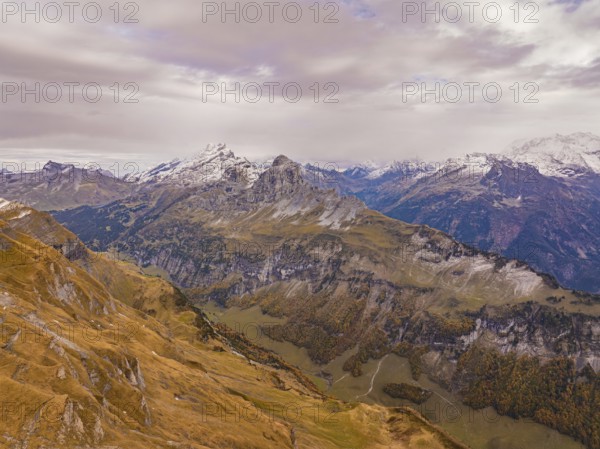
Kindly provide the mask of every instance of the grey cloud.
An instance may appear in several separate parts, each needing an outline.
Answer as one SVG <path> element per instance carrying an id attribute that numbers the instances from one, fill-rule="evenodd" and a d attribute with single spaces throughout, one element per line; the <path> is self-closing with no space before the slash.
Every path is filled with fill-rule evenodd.
<path id="1" fill-rule="evenodd" d="M 516 25 L 509 20 L 499 24 L 477 23 L 442 24 L 401 21 L 401 2 L 386 0 L 342 2 L 337 24 L 312 23 L 310 15 L 300 23 L 203 23 L 198 1 L 180 0 L 171 3 L 140 1 L 139 24 L 114 24 L 108 15 L 100 23 L 4 24 L 0 30 L 1 80 L 34 82 L 95 81 L 107 88 L 114 83 L 136 82 L 140 87 L 139 104 L 115 104 L 107 94 L 99 103 L 22 104 L 14 101 L 0 104 L 0 144 L 3 158 L 27 155 L 33 157 L 115 160 L 134 159 L 143 164 L 178 155 L 192 154 L 209 142 L 226 141 L 234 151 L 258 157 L 283 153 L 300 160 L 352 160 L 415 157 L 437 159 L 471 151 L 497 151 L 512 140 L 559 132 L 588 131 L 599 133 L 596 88 L 599 76 L 600 33 L 597 26 L 600 10 L 598 2 L 582 2 L 576 11 L 567 13 L 564 6 L 542 1 L 539 25 Z M 507 89 L 516 82 L 540 82 L 540 105 L 516 104 L 509 99 L 497 104 L 422 104 L 401 102 L 402 83 L 420 78 L 431 80 L 499 82 Z M 301 103 L 289 104 L 279 98 L 272 104 L 202 102 L 201 83 L 226 80 L 243 82 L 298 81 L 306 91 Z M 329 81 L 339 84 L 339 104 L 314 103 L 308 86 Z M 105 10 L 114 2 L 102 1 Z M 303 1 L 305 8 L 314 2 Z"/>

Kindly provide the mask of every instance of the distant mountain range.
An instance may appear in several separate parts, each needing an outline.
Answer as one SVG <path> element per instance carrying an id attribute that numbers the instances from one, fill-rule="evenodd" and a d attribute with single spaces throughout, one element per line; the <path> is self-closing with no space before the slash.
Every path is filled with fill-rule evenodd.
<path id="1" fill-rule="evenodd" d="M 308 165 L 309 178 L 335 188 L 342 193 L 356 195 L 370 207 L 387 215 L 407 222 L 425 224 L 448 233 L 457 239 L 481 249 L 525 261 L 539 270 L 552 274 L 565 286 L 595 292 L 600 292 L 600 179 L 600 138 L 586 133 L 538 139 L 514 145 L 502 154 L 473 154 L 439 163 L 397 162 L 380 169 L 361 166 L 342 171 L 324 171 Z"/>

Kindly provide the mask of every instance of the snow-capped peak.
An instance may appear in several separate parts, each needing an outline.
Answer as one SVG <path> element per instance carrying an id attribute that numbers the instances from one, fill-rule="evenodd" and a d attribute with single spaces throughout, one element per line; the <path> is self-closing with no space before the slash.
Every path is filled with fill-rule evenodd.
<path id="1" fill-rule="evenodd" d="M 506 156 L 517 162 L 523 162 L 533 165 L 544 175 L 558 177 L 576 177 L 590 172 L 600 174 L 600 137 L 590 133 L 575 133 L 568 135 L 555 134 L 555 136 L 535 139 L 513 143 L 505 152 Z"/>
<path id="2" fill-rule="evenodd" d="M 238 157 L 223 143 L 217 144 L 208 144 L 205 149 L 190 158 L 182 159 L 176 158 L 169 162 L 163 163 L 141 174 L 139 178 L 139 182 L 168 183 L 183 186 L 195 185 L 227 179 L 250 182 L 258 178 L 260 167 L 245 158 Z"/>
<path id="3" fill-rule="evenodd" d="M 379 178 L 392 169 L 392 164 L 387 164 L 387 165 L 376 167 L 378 166 L 372 165 L 368 166 L 368 170 L 367 168 L 368 173 L 366 177 L 367 179 L 371 179 L 371 180 Z"/>

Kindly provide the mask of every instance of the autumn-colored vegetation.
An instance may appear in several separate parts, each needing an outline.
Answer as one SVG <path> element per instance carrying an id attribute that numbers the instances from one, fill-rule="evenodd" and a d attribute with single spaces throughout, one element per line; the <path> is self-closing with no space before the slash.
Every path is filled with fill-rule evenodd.
<path id="1" fill-rule="evenodd" d="M 431 397 L 432 393 L 431 391 L 416 386 L 403 383 L 389 383 L 384 385 L 383 389 L 385 393 L 394 398 L 406 399 L 417 404 L 421 404 Z"/>
<path id="2" fill-rule="evenodd" d="M 479 348 L 473 348 L 461 356 L 458 363 L 457 377 L 463 377 L 465 402 L 475 408 L 492 406 L 501 414 L 517 418 L 531 418 L 540 423 L 577 438 L 592 449 L 600 449 L 600 376 L 588 365 L 578 374 L 572 360 L 565 358 L 556 358 L 542 364 L 538 358 L 526 356 L 518 357 L 513 353 L 504 355 L 498 352 Z"/>
<path id="3" fill-rule="evenodd" d="M 360 344 L 358 352 L 350 357 L 344 362 L 343 369 L 350 372 L 355 377 L 362 375 L 362 364 L 367 363 L 369 359 L 379 359 L 389 352 L 389 347 L 386 342 L 387 338 L 386 334 L 381 329 L 376 329 L 365 337 L 364 341 Z"/>

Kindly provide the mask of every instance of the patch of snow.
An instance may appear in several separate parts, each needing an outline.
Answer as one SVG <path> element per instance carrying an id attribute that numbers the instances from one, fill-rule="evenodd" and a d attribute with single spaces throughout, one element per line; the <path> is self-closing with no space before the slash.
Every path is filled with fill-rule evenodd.
<path id="1" fill-rule="evenodd" d="M 392 169 L 392 165 L 390 164 L 383 167 L 375 169 L 371 169 L 366 178 L 372 180 L 379 178 Z"/>
<path id="2" fill-rule="evenodd" d="M 587 260 L 588 258 L 587 254 L 585 252 L 582 248 L 578 247 L 577 250 L 577 251 L 579 258 Z"/>

